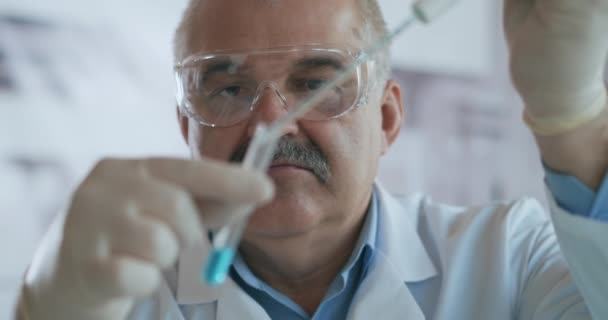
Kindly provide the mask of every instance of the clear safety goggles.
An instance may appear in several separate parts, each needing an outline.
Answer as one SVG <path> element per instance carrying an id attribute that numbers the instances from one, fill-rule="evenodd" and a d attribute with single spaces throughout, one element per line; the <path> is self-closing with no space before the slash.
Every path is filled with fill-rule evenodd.
<path id="1" fill-rule="evenodd" d="M 261 50 L 235 51 L 218 51 L 190 56 L 175 66 L 175 76 L 177 87 L 176 96 L 179 107 L 189 116 L 205 126 L 222 127 L 234 125 L 250 117 L 263 96 L 268 91 L 288 111 L 294 108 L 336 76 L 357 58 L 357 53 L 345 49 L 321 47 L 311 45 L 273 48 Z M 370 61 L 360 65 L 348 80 L 340 85 L 333 87 L 330 94 L 300 118 L 315 121 L 333 119 L 341 116 L 358 106 L 367 104 L 367 94 L 374 62 Z"/>

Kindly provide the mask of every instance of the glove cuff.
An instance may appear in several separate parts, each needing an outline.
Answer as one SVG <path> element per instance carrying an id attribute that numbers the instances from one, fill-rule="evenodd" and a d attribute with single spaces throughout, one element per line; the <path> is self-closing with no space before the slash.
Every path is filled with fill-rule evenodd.
<path id="1" fill-rule="evenodd" d="M 576 113 L 564 114 L 552 117 L 536 117 L 529 112 L 528 110 L 524 109 L 523 118 L 528 127 L 535 133 L 542 136 L 546 136 L 557 135 L 577 128 L 593 120 L 599 116 L 602 111 L 608 107 L 608 95 L 604 89 L 586 108 L 576 109 Z"/>

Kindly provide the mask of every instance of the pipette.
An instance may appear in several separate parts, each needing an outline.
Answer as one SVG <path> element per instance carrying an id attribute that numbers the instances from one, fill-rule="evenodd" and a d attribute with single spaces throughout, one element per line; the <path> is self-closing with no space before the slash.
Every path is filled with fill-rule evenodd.
<path id="1" fill-rule="evenodd" d="M 346 68 L 336 77 L 327 83 L 313 95 L 291 110 L 282 118 L 269 125 L 259 123 L 257 127 L 242 164 L 244 168 L 263 172 L 267 171 L 275 151 L 276 146 L 284 127 L 305 114 L 324 99 L 326 94 L 330 93 L 334 87 L 343 83 L 349 79 L 357 67 L 372 57 L 380 50 L 389 46 L 392 40 L 417 21 L 427 24 L 449 9 L 458 0 L 418 0 L 412 5 L 410 14 L 394 30 L 365 50 Z M 242 207 L 240 211 L 232 214 L 232 219 L 213 234 L 212 243 L 212 250 L 209 256 L 204 270 L 203 277 L 208 284 L 214 286 L 223 283 L 227 276 L 243 232 L 247 224 L 249 216 L 254 208 L 250 207 Z"/>

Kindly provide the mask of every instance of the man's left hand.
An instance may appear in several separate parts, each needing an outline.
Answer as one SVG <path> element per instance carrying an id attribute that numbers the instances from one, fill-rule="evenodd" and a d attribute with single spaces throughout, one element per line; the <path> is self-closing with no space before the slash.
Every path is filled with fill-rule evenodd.
<path id="1" fill-rule="evenodd" d="M 605 175 L 608 167 L 608 102 L 603 75 L 608 54 L 608 0 L 505 0 L 505 29 L 510 51 L 512 80 L 525 104 L 524 118 L 535 134 L 543 160 L 548 166 L 558 171 L 575 176 L 592 188 L 597 188 Z"/>
<path id="2" fill-rule="evenodd" d="M 543 135 L 553 135 L 573 129 L 595 118 L 606 105 L 606 90 L 603 80 L 603 73 L 608 53 L 608 0 L 505 0 L 505 29 L 511 55 L 511 66 L 513 82 L 523 99 L 526 107 L 525 116 L 526 120 L 535 133 Z"/>

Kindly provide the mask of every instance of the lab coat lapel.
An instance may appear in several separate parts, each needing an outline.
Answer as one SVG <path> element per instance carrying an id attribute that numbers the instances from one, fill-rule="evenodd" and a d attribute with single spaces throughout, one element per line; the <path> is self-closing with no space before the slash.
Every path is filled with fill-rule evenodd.
<path id="1" fill-rule="evenodd" d="M 424 320 L 425 318 L 417 303 L 405 284 L 383 254 L 379 252 L 379 256 L 375 257 L 376 261 L 372 266 L 367 276 L 359 288 L 351 305 L 347 318 L 349 320 L 366 320 L 373 319 L 394 320 L 398 319 L 419 320 Z"/>
<path id="2" fill-rule="evenodd" d="M 158 293 L 159 297 L 159 314 L 160 318 L 157 320 L 185 320 L 174 297 L 173 293 L 170 289 L 165 281 L 163 281 L 160 288 Z"/>
<path id="3" fill-rule="evenodd" d="M 377 183 L 375 187 L 379 198 L 380 209 L 378 217 L 380 240 L 375 251 L 375 257 L 366 277 L 358 289 L 352 304 L 347 319 L 352 320 L 384 319 L 389 320 L 396 319 L 423 320 L 425 316 L 407 287 L 406 283 L 423 281 L 437 275 L 437 271 L 426 250 L 418 234 L 416 226 L 420 208 L 421 199 L 415 197 L 401 203 L 394 198 Z"/>
<path id="4" fill-rule="evenodd" d="M 192 276 L 200 274 L 205 262 L 210 247 L 206 244 L 201 245 L 185 250 L 180 256 L 178 269 L 179 269 L 178 277 L 177 298 L 178 303 L 183 304 L 202 304 L 217 303 L 216 316 L 216 320 L 234 320 L 251 319 L 270 320 L 264 309 L 243 291 L 229 277 L 221 287 L 210 287 Z"/>
<path id="5" fill-rule="evenodd" d="M 249 296 L 245 292 L 234 286 L 233 286 L 224 291 L 225 295 L 222 295 L 218 301 L 216 320 L 241 320 L 246 319 L 267 320 L 271 320 L 263 308 Z"/>
<path id="6" fill-rule="evenodd" d="M 421 212 L 424 200 L 422 195 L 415 195 L 399 201 L 391 195 L 379 185 L 377 183 L 376 188 L 380 201 L 379 228 L 378 232 L 382 235 L 381 242 L 377 249 L 385 254 L 386 260 L 395 270 L 403 282 L 415 282 L 422 281 L 437 275 L 437 271 L 419 235 L 417 228 L 419 216 L 424 213 Z"/>

